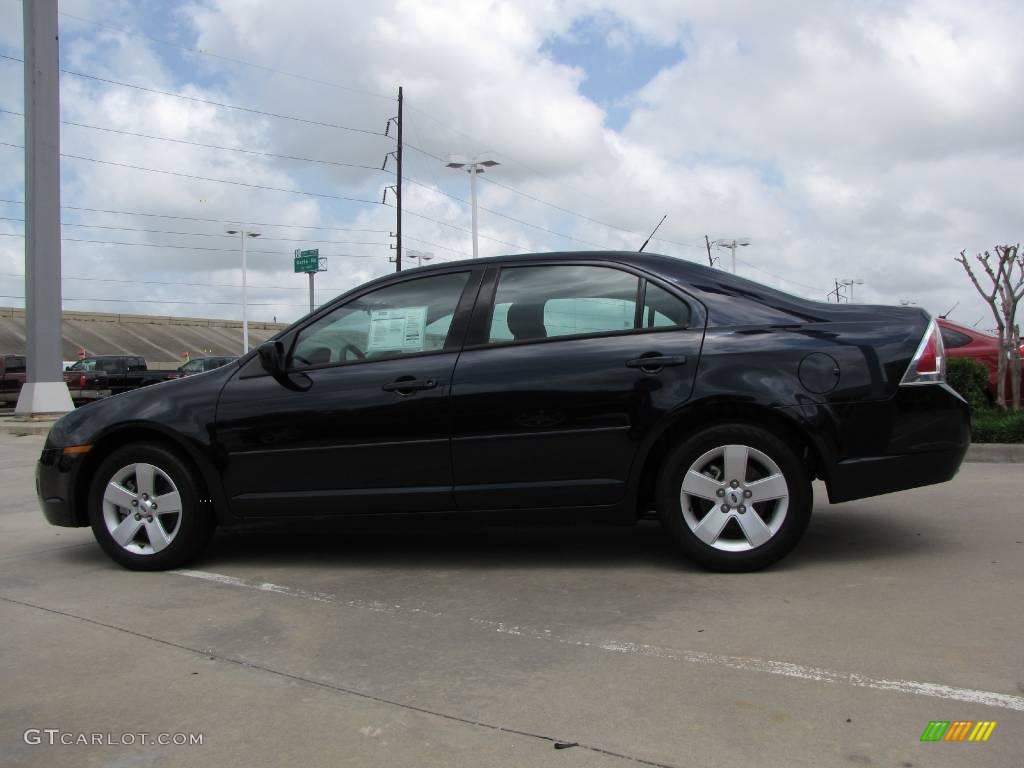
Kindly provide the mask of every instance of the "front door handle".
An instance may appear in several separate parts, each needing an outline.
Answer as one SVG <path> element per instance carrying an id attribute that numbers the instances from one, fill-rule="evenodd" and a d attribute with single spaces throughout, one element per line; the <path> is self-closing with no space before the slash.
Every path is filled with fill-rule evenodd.
<path id="1" fill-rule="evenodd" d="M 438 381 L 432 378 L 424 379 L 416 379 L 410 376 L 404 376 L 382 386 L 383 390 L 389 392 L 395 392 L 400 395 L 406 396 L 411 395 L 417 391 L 432 389 L 438 387 Z"/>
<path id="2" fill-rule="evenodd" d="M 673 366 L 685 365 L 687 361 L 686 356 L 674 355 L 669 355 L 665 356 L 654 353 L 650 353 L 637 358 L 631 359 L 626 361 L 625 366 L 632 368 L 638 368 L 647 373 L 656 373 L 661 371 L 664 367 Z"/>

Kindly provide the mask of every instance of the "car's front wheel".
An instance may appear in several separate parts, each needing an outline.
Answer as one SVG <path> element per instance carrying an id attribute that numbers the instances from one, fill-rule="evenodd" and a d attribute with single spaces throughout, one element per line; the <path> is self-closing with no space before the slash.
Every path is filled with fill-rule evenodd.
<path id="1" fill-rule="evenodd" d="M 199 555 L 208 543 L 214 528 L 214 518 L 208 504 L 200 501 L 201 484 L 193 469 L 174 452 L 162 446 L 136 443 L 115 450 L 101 462 L 93 478 L 89 495 L 89 519 L 96 539 L 105 552 L 118 563 L 133 570 L 162 570 L 177 567 Z"/>
<path id="2" fill-rule="evenodd" d="M 670 453 L 662 466 L 658 482 L 658 509 L 663 525 L 689 558 L 710 569 L 721 571 L 749 571 L 762 568 L 781 558 L 796 546 L 807 527 L 813 502 L 810 480 L 804 464 L 788 444 L 760 427 L 737 424 L 724 424 L 704 429 Z"/>

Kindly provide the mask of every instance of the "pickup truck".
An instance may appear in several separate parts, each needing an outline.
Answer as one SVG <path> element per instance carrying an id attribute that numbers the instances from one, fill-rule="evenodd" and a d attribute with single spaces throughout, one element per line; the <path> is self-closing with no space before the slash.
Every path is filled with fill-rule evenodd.
<path id="1" fill-rule="evenodd" d="M 24 355 L 0 354 L 0 404 L 7 405 L 15 405 L 26 377 L 26 364 Z"/>
<path id="2" fill-rule="evenodd" d="M 236 356 L 208 356 L 204 357 L 193 358 L 177 368 L 175 372 L 169 374 L 168 378 L 180 378 L 212 370 L 232 362 L 238 359 Z"/>
<path id="3" fill-rule="evenodd" d="M 144 357 L 129 355 L 98 355 L 81 359 L 65 371 L 64 377 L 73 400 L 93 400 L 127 391 L 174 378 L 174 371 L 149 371 Z"/>

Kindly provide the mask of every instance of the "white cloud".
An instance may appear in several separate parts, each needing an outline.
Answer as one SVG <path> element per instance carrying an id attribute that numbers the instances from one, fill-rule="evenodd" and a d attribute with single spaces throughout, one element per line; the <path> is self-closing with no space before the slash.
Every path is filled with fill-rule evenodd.
<path id="1" fill-rule="evenodd" d="M 888 302 L 910 297 L 936 313 L 962 299 L 960 319 L 974 322 L 980 306 L 952 258 L 962 247 L 971 251 L 1018 239 L 1024 164 L 1024 56 L 1016 40 L 1024 10 L 1011 2 L 781 3 L 594 0 L 426 3 L 400 0 L 376 3 L 213 0 L 170 13 L 182 25 L 159 35 L 202 49 L 347 86 L 341 89 L 182 52 L 147 40 L 70 21 L 63 54 L 70 69 L 303 118 L 379 131 L 394 113 L 396 85 L 406 86 L 406 141 L 433 154 L 492 151 L 503 163 L 487 176 L 556 205 L 635 232 L 631 234 L 576 218 L 492 184 L 480 183 L 480 205 L 535 226 L 480 212 L 483 255 L 516 250 L 587 248 L 581 241 L 635 249 L 664 212 L 670 215 L 659 235 L 652 247 L 703 262 L 703 236 L 749 236 L 754 243 L 740 252 L 741 272 L 779 287 L 823 297 L 834 277 L 862 277 L 857 298 Z M 381 230 L 362 234 L 274 228 L 278 237 L 389 242 L 393 208 L 365 207 L 68 160 L 64 201 L 87 207 Z M 198 142 L 377 166 L 392 144 L 380 137 L 275 119 L 64 77 L 64 119 Z M 299 163 L 64 127 L 64 151 L 183 173 L 377 200 L 392 177 L 372 170 Z M 686 57 L 624 100 L 633 111 L 621 132 L 608 127 L 602 107 L 580 94 L 585 69 L 560 63 L 543 51 L 550 38 L 572 34 L 574 21 L 599 18 L 610 46 L 679 45 Z M 129 274 L 152 280 L 239 283 L 232 240 L 109 232 L 99 239 L 227 245 L 223 253 L 69 244 L 65 252 L 66 274 Z M 404 199 L 409 210 L 453 226 L 406 216 L 407 246 L 452 259 L 469 247 L 467 206 L 437 192 L 408 183 Z M 341 288 L 389 270 L 386 246 L 323 244 L 321 252 L 356 254 L 334 260 L 321 285 Z M 305 285 L 287 269 L 292 243 L 265 241 L 253 256 L 250 283 L 291 289 Z M 412 149 L 405 156 L 409 176 L 468 200 L 468 180 Z M 145 298 L 236 301 L 233 289 L 148 286 L 122 310 L 144 311 Z M 142 24 L 140 6 L 116 2 L 78 2 L 62 10 L 132 28 Z M 92 214 L 90 223 L 217 234 L 219 224 Z M 298 316 L 304 297 L 301 289 L 259 293 L 267 315 Z M 20 91 L 20 71 L 3 64 L 0 96 L 9 107 Z M 17 3 L 2 7 L 3 47 L 16 47 Z M 231 315 L 237 307 L 182 305 L 175 312 Z M 13 264 L 19 246 L 0 240 L 0 264 Z M 3 141 L 18 133 L 14 118 L 0 118 Z"/>

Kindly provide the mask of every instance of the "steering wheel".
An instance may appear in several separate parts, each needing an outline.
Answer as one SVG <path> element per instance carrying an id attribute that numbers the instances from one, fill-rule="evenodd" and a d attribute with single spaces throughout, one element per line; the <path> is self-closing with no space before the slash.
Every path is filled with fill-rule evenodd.
<path id="1" fill-rule="evenodd" d="M 357 347 L 350 343 L 346 343 L 341 350 L 341 359 L 347 359 L 347 354 L 349 351 L 353 352 L 358 360 L 366 360 L 366 355 Z"/>

